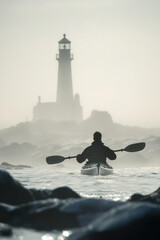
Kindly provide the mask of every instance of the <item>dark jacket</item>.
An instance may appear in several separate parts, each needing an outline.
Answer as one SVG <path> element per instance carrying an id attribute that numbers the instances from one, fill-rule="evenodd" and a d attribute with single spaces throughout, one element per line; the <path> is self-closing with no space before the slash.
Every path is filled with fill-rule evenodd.
<path id="1" fill-rule="evenodd" d="M 112 150 L 104 145 L 101 141 L 94 141 L 91 146 L 87 147 L 82 153 L 82 154 L 77 155 L 77 161 L 80 163 L 84 162 L 87 158 L 88 160 L 87 164 L 94 163 L 106 163 L 106 158 L 109 158 L 110 160 L 114 160 L 116 159 L 116 155 L 113 150 Z"/>

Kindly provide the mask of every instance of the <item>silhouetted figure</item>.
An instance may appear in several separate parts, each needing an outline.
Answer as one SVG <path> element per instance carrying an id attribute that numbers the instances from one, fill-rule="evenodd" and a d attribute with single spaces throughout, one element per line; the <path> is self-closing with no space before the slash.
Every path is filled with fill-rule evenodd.
<path id="1" fill-rule="evenodd" d="M 109 168 L 113 168 L 111 166 L 110 167 L 106 161 L 106 158 L 109 158 L 110 160 L 114 160 L 116 159 L 116 155 L 113 150 L 112 150 L 106 146 L 102 143 L 101 138 L 102 138 L 102 134 L 100 132 L 96 132 L 93 134 L 93 138 L 94 140 L 91 145 L 92 146 L 87 147 L 82 153 L 82 154 L 77 155 L 77 161 L 80 163 L 84 162 L 87 158 L 88 160 L 86 164 L 97 163 L 101 163 L 106 164 Z"/>

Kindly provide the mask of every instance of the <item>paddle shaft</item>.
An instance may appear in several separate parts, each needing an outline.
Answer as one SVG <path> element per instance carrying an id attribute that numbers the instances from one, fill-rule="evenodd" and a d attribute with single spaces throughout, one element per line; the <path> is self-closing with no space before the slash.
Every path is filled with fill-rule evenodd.
<path id="1" fill-rule="evenodd" d="M 64 159 L 70 159 L 78 157 L 76 156 L 78 155 L 74 156 L 64 157 Z"/>
<path id="2" fill-rule="evenodd" d="M 118 150 L 112 150 L 115 152 L 120 152 L 121 150 L 121 152 L 126 150 L 124 149 L 120 149 Z"/>

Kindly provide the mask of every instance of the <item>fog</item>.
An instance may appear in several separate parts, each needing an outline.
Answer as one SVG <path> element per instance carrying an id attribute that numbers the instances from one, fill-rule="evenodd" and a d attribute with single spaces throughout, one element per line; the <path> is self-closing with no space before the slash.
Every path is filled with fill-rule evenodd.
<path id="1" fill-rule="evenodd" d="M 143 128 L 126 126 L 115 123 L 107 112 L 94 111 L 88 119 L 80 123 L 68 122 L 60 122 L 41 120 L 34 122 L 28 122 L 17 124 L 16 126 L 0 131 L 0 161 L 4 168 L 11 169 L 4 162 L 11 164 L 16 164 L 34 166 L 38 166 L 43 165 L 47 167 L 46 161 L 46 157 L 54 155 L 69 156 L 75 156 L 80 153 L 93 142 L 93 134 L 97 129 L 102 132 L 102 142 L 113 150 L 123 149 L 130 144 L 140 142 L 145 142 L 146 146 L 143 151 L 130 153 L 126 152 L 121 152 L 117 153 L 117 161 L 108 161 L 114 168 L 129 167 L 141 167 L 154 166 L 156 167 L 160 165 L 159 159 L 160 153 L 160 129 L 147 129 Z M 75 159 L 64 161 L 61 165 L 57 164 L 54 167 L 80 168 L 81 166 Z"/>
<path id="2" fill-rule="evenodd" d="M 73 88 L 75 93 L 80 93 L 84 114 L 84 120 L 90 116 L 92 110 L 96 109 L 109 112 L 112 116 L 114 121 L 121 124 L 133 126 L 148 127 L 146 128 L 160 127 L 160 99 L 159 95 L 160 83 L 159 60 L 160 52 L 160 2 L 156 0 L 102 0 L 98 1 L 72 0 L 30 0 L 26 1 L 14 0 L 0 0 L 0 37 L 1 41 L 0 48 L 0 63 L 1 67 L 0 76 L 0 81 L 1 85 L 0 92 L 0 129 L 28 120 L 32 121 L 32 110 L 37 101 L 37 96 L 41 95 L 43 102 L 55 101 L 56 97 L 58 66 L 55 56 L 58 52 L 58 42 L 64 33 L 71 42 L 72 52 L 74 56 L 72 63 Z"/>
<path id="3" fill-rule="evenodd" d="M 30 0 L 26 1 L 14 0 L 0 0 L 0 37 L 1 41 L 0 48 L 0 64 L 1 68 L 0 75 L 0 161 L 19 164 L 28 163 L 29 165 L 46 164 L 45 160 L 46 156 L 55 154 L 67 156 L 80 154 L 86 146 L 91 144 L 94 131 L 101 131 L 103 136 L 103 142 L 113 150 L 124 148 L 129 144 L 136 142 L 146 142 L 146 147 L 144 151 L 132 154 L 124 153 L 118 153 L 118 160 L 113 163 L 113 167 L 130 166 L 159 166 L 160 147 L 159 143 L 160 129 L 160 99 L 159 95 L 160 83 L 160 73 L 159 69 L 160 55 L 160 2 L 156 0 L 87 0 Z M 83 122 L 74 122 L 66 118 L 68 111 L 64 104 L 62 110 L 63 122 L 51 121 L 51 119 L 39 119 L 35 117 L 35 121 L 32 108 L 36 106 L 38 95 L 43 103 L 51 103 L 55 105 L 57 93 L 58 67 L 56 56 L 59 52 L 58 41 L 62 39 L 64 33 L 71 42 L 71 53 L 75 56 L 71 63 L 72 71 L 73 94 L 79 93 L 81 105 L 78 106 L 79 97 L 74 98 L 74 104 L 79 107 L 79 119 L 81 119 L 81 106 L 83 109 Z M 76 161 L 72 159 L 70 166 L 78 166 Z M 68 165 L 67 160 L 64 164 Z"/>

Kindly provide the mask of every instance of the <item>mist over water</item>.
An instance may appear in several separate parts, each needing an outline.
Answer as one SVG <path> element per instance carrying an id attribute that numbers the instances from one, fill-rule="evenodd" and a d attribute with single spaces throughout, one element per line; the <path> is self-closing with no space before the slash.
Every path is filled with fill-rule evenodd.
<path id="1" fill-rule="evenodd" d="M 102 132 L 102 141 L 105 145 L 114 150 L 123 149 L 130 144 L 138 142 L 145 142 L 146 146 L 144 150 L 140 152 L 129 153 L 127 152 L 117 152 L 117 160 L 113 161 L 107 160 L 115 167 L 127 167 L 134 166 L 132 167 L 147 166 L 159 166 L 160 146 L 159 129 L 144 129 L 136 127 L 131 127 L 118 124 L 113 121 L 111 116 L 106 112 L 94 111 L 90 118 L 80 123 L 70 122 L 58 122 L 46 120 L 41 120 L 34 122 L 21 123 L 16 126 L 0 131 L 0 162 L 7 162 L 13 164 L 28 164 L 32 166 L 39 164 L 46 165 L 46 157 L 51 155 L 74 156 L 80 153 L 93 142 L 93 133 L 98 130 Z M 70 161 L 76 169 L 80 164 L 73 160 L 66 160 L 63 164 L 70 166 Z"/>
<path id="2" fill-rule="evenodd" d="M 22 124 L 0 132 L 0 162 L 7 162 L 13 164 L 27 164 L 31 166 L 35 166 L 38 164 L 46 165 L 46 157 L 52 155 L 71 156 L 75 156 L 80 153 L 93 142 L 93 136 L 94 128 L 90 129 L 91 123 L 86 126 L 78 124 L 79 125 L 68 124 L 59 124 L 52 122 L 41 122 Z M 134 129 L 126 127 L 125 136 L 124 135 L 124 126 L 116 128 L 116 124 L 113 124 L 102 131 L 102 141 L 105 145 L 114 150 L 122 149 L 130 144 L 140 142 L 145 142 L 146 146 L 143 151 L 130 153 L 126 152 L 117 152 L 117 159 L 113 161 L 108 160 L 108 163 L 115 167 L 135 167 L 158 166 L 160 165 L 159 159 L 160 153 L 160 143 L 159 145 L 160 137 L 158 136 L 148 136 L 149 132 L 142 129 L 143 135 L 139 136 L 139 135 L 141 129 Z M 81 166 L 75 159 L 67 160 L 61 164 L 68 168 L 73 165 L 76 169 Z M 114 130 L 109 131 L 112 127 Z M 135 136 L 133 138 L 133 131 Z"/>

